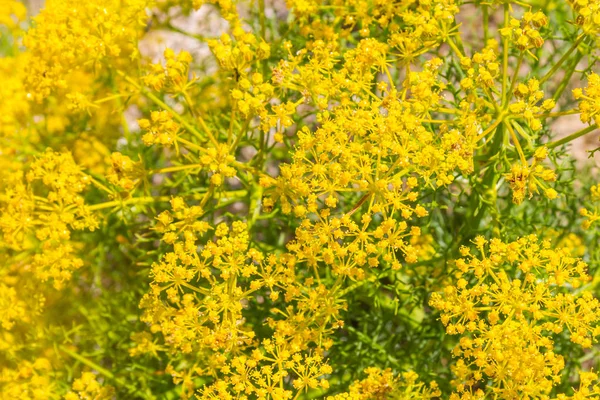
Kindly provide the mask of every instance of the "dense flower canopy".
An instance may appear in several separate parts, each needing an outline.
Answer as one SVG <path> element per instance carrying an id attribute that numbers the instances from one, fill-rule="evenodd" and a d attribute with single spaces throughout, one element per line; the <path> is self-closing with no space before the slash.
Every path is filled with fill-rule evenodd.
<path id="1" fill-rule="evenodd" d="M 600 123 L 600 1 L 317 0 L 48 0 L 37 15 L 18 0 L 0 1 L 0 399 L 234 399 L 239 400 L 358 399 L 600 399 L 600 331 L 600 175 L 592 161 L 575 159 L 572 143 L 593 138 Z"/>

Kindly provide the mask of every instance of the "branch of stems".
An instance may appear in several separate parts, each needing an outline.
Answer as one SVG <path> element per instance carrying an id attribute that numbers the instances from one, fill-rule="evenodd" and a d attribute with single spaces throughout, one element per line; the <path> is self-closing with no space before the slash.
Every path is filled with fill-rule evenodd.
<path id="1" fill-rule="evenodd" d="M 137 82 L 121 71 L 117 71 L 123 78 L 157 105 L 171 113 L 174 119 L 182 125 L 188 131 L 203 141 L 205 138 L 201 133 L 180 114 L 150 91 L 142 86 Z M 213 144 L 217 146 L 218 142 L 206 125 L 202 119 L 199 120 L 206 135 Z"/>
<path id="2" fill-rule="evenodd" d="M 479 141 L 489 134 L 491 132 L 500 124 L 504 121 L 504 115 L 502 114 L 500 115 L 499 115 L 495 122 L 491 124 L 488 128 L 479 135 L 476 140 Z"/>

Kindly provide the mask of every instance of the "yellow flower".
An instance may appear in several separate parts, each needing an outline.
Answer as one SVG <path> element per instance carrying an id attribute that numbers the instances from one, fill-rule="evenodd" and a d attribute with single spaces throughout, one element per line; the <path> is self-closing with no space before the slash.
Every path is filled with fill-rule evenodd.
<path id="1" fill-rule="evenodd" d="M 145 9 L 148 4 L 145 0 L 131 0 L 124 2 L 117 0 L 98 0 L 82 3 L 76 0 L 52 1 L 35 19 L 35 26 L 28 31 L 23 43 L 33 58 L 28 67 L 26 82 L 28 92 L 35 101 L 40 102 L 56 91 L 67 88 L 68 75 L 79 68 L 92 72 L 93 61 L 111 63 L 116 67 L 127 66 L 131 57 L 137 56 L 137 38 L 141 35 L 145 17 Z"/>
<path id="2" fill-rule="evenodd" d="M 138 124 L 141 129 L 146 132 L 142 137 L 142 141 L 148 146 L 155 144 L 170 146 L 175 144 L 180 129 L 178 124 L 174 121 L 172 115 L 167 111 L 164 110 L 160 111 L 153 111 L 150 116 L 150 119 L 142 119 L 138 120 Z"/>
<path id="3" fill-rule="evenodd" d="M 600 75 L 594 73 L 590 73 L 587 78 L 588 79 L 588 83 L 587 87 L 574 89 L 573 92 L 575 99 L 579 100 L 579 106 L 580 118 L 582 122 L 590 124 L 593 123 L 600 126 Z"/>
<path id="4" fill-rule="evenodd" d="M 458 394 L 466 394 L 476 386 L 504 397 L 514 394 L 526 394 L 532 396 L 546 396 L 557 382 L 564 367 L 563 357 L 555 352 L 551 335 L 567 331 L 571 341 L 586 348 L 591 346 L 595 336 L 599 335 L 600 303 L 588 291 L 575 295 L 570 288 L 577 288 L 591 279 L 587 274 L 587 265 L 579 259 L 572 257 L 568 249 L 553 248 L 550 242 L 539 242 L 536 236 L 532 235 L 507 244 L 495 238 L 489 241 L 477 239 L 479 256 L 469 254 L 456 262 L 458 280 L 455 285 L 447 286 L 442 293 L 434 293 L 429 303 L 441 312 L 441 320 L 448 334 L 462 336 L 453 353 L 459 359 L 452 368 L 456 378 L 454 382 Z"/>

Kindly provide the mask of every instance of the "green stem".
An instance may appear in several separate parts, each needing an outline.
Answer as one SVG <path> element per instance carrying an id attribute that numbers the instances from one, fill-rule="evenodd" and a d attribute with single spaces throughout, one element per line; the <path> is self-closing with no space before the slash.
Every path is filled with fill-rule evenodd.
<path id="1" fill-rule="evenodd" d="M 111 190 L 92 176 L 88 174 L 87 176 L 89 177 L 92 183 L 100 189 L 110 194 L 114 192 Z"/>
<path id="2" fill-rule="evenodd" d="M 553 100 L 557 103 L 561 96 L 564 91 L 568 86 L 572 76 L 584 55 L 582 52 L 578 52 L 576 56 L 573 59 L 572 63 L 565 74 L 553 96 Z"/>
<path id="3" fill-rule="evenodd" d="M 513 73 L 513 74 L 510 87 L 508 91 L 506 99 L 505 98 L 506 104 L 505 103 L 504 105 L 505 107 L 507 103 L 509 103 L 511 99 L 511 95 L 514 89 L 516 82 L 518 79 L 518 74 L 524 57 L 524 53 L 522 51 L 518 59 L 517 65 Z"/>
<path id="4" fill-rule="evenodd" d="M 200 164 L 190 164 L 188 165 L 182 165 L 163 168 L 152 170 L 149 171 L 149 174 L 166 173 L 170 172 L 174 172 L 183 170 L 201 168 L 204 166 Z"/>
<path id="5" fill-rule="evenodd" d="M 593 131 L 598 128 L 598 124 L 594 124 L 563 138 L 557 141 L 547 144 L 547 147 L 550 149 L 557 147 L 570 142 Z"/>
<path id="6" fill-rule="evenodd" d="M 456 54 L 459 58 L 460 59 L 462 59 L 464 57 L 462 53 L 455 43 L 453 41 L 451 37 L 448 37 L 447 42 L 448 44 L 451 48 Z"/>
<path id="7" fill-rule="evenodd" d="M 527 162 L 526 158 L 522 149 L 519 142 L 518 138 L 511 125 L 506 123 L 506 127 L 509 132 L 521 161 L 524 166 L 528 165 Z"/>
<path id="8" fill-rule="evenodd" d="M 121 206 L 153 203 L 158 202 L 167 202 L 171 200 L 172 196 L 146 196 L 144 197 L 139 197 L 122 200 L 109 201 L 89 206 L 88 209 L 92 211 Z M 242 197 L 247 194 L 247 190 L 235 190 L 233 191 L 228 191 L 220 192 L 214 197 Z M 187 198 L 197 200 L 205 198 L 206 191 L 200 193 L 195 193 Z"/>
<path id="9" fill-rule="evenodd" d="M 555 65 L 540 79 L 539 83 L 542 84 L 554 74 L 562 65 L 566 61 L 570 55 L 578 46 L 584 38 L 584 36 L 582 33 L 573 44 Z"/>
<path id="10" fill-rule="evenodd" d="M 508 76 L 508 68 L 509 44 L 509 40 L 507 36 L 503 40 L 503 75 L 502 86 L 502 96 L 501 103 L 503 107 L 506 103 L 507 96 Z M 509 4 L 505 2 L 504 7 L 504 27 L 508 29 L 510 16 L 509 13 Z"/>
<path id="11" fill-rule="evenodd" d="M 172 108 L 150 91 L 145 88 L 139 84 L 129 76 L 120 71 L 117 71 L 124 79 L 152 101 L 157 105 L 166 110 L 171 114 L 172 114 L 173 118 L 183 126 L 191 133 L 203 141 L 205 138 L 201 133 L 182 116 L 178 113 Z M 203 127 L 209 139 L 213 144 L 218 143 L 211 133 L 203 123 Z"/>
<path id="12" fill-rule="evenodd" d="M 248 210 L 248 226 L 251 230 L 260 215 L 261 211 L 261 206 L 260 202 L 263 196 L 263 187 L 257 182 L 255 182 L 252 187 L 250 194 L 250 202 Z"/>
<path id="13" fill-rule="evenodd" d="M 489 22 L 489 10 L 487 5 L 482 5 L 483 11 L 483 17 L 484 37 L 484 45 L 486 45 L 488 40 Z"/>
<path id="14" fill-rule="evenodd" d="M 478 142 L 486 136 L 491 132 L 499 125 L 504 121 L 504 114 L 499 114 L 495 122 L 491 124 L 488 128 L 479 135 L 476 140 Z"/>
<path id="15" fill-rule="evenodd" d="M 259 20 L 260 29 L 260 33 L 262 40 L 268 43 L 266 36 L 266 27 L 265 4 L 265 0 L 258 0 Z M 266 78 L 268 71 L 268 60 L 266 59 L 261 61 L 261 69 L 262 75 Z"/>
<path id="16" fill-rule="evenodd" d="M 115 99 L 120 115 L 121 125 L 123 130 L 123 134 L 125 138 L 129 141 L 130 136 L 130 132 L 127 120 L 125 116 L 125 106 L 122 99 L 122 94 L 118 93 L 115 81 L 113 72 L 111 70 L 110 80 L 110 84 L 112 91 L 115 94 L 106 98 L 95 101 L 95 104 L 110 100 Z"/>
<path id="17" fill-rule="evenodd" d="M 170 23 L 168 23 L 164 26 L 168 29 L 172 31 L 180 34 L 197 40 L 202 42 L 206 42 L 208 40 L 205 36 L 197 34 L 193 34 L 179 28 L 175 26 Z"/>
<path id="18" fill-rule="evenodd" d="M 207 149 L 194 143 L 180 137 L 175 138 L 177 141 L 190 149 L 190 150 L 193 149 L 199 152 L 200 153 L 206 153 Z"/>
<path id="19" fill-rule="evenodd" d="M 577 110 L 567 110 L 565 111 L 545 113 L 544 113 L 536 115 L 534 116 L 541 118 L 552 118 L 569 115 L 573 115 L 579 113 L 579 111 Z"/>
<path id="20" fill-rule="evenodd" d="M 189 109 L 192 116 L 192 117 L 197 118 L 197 116 L 195 112 L 193 103 L 189 95 L 185 89 L 181 92 L 181 93 L 184 98 L 184 99 L 187 104 Z"/>
<path id="21" fill-rule="evenodd" d="M 265 0 L 258 0 L 259 15 L 260 33 L 262 38 L 266 43 L 266 30 L 265 9 Z"/>
<path id="22" fill-rule="evenodd" d="M 110 201 L 92 205 L 87 208 L 92 211 L 121 206 L 143 204 L 158 202 L 167 202 L 171 200 L 171 196 L 157 196 L 155 197 L 149 196 L 147 197 L 140 197 L 132 198 L 124 200 L 120 200 Z"/>
<path id="23" fill-rule="evenodd" d="M 127 388 L 131 392 L 138 392 L 138 390 L 125 382 L 121 379 L 117 377 L 110 371 L 100 366 L 92 361 L 69 349 L 61 345 L 57 347 L 63 352 L 72 358 L 93 369 L 97 371 L 104 376 L 108 378 L 114 382 L 118 385 Z"/>

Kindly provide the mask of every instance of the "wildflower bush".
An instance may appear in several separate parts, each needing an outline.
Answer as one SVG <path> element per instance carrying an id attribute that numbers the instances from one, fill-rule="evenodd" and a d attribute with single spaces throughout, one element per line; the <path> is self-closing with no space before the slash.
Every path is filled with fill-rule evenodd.
<path id="1" fill-rule="evenodd" d="M 600 188 L 596 168 L 573 157 L 571 142 L 598 129 L 600 122 L 600 0 L 323 0 L 251 1 L 217 0 L 49 0 L 33 19 L 19 0 L 0 0 L 0 399 L 330 399 L 600 399 L 600 301 Z M 167 31 L 174 40 L 170 48 L 156 39 Z M 159 47 L 162 55 L 152 58 L 148 49 Z"/>

